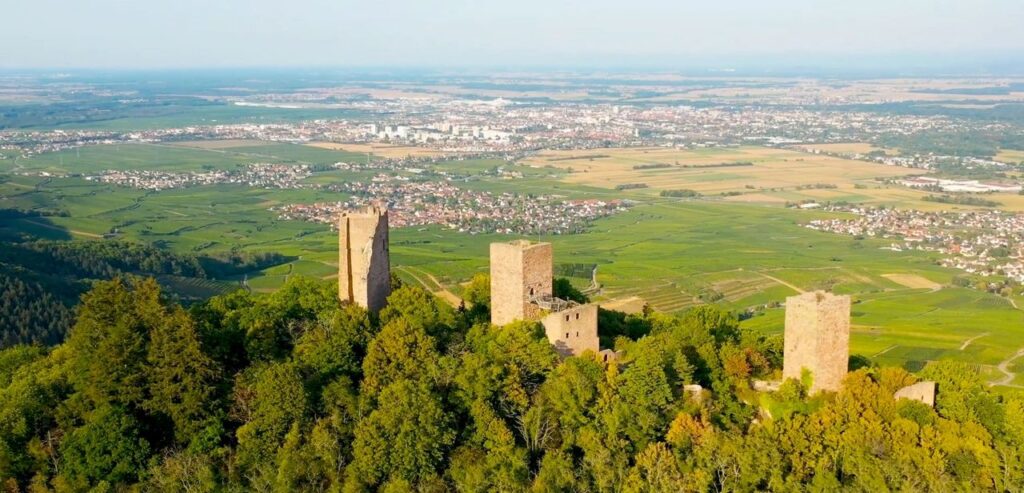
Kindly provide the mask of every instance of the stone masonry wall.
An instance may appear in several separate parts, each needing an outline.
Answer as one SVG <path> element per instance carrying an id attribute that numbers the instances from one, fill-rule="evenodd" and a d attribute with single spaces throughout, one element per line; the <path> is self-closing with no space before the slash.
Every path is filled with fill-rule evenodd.
<path id="1" fill-rule="evenodd" d="M 551 243 L 533 243 L 523 240 L 506 243 L 491 243 L 490 249 L 491 293 L 491 322 L 496 325 L 504 325 L 516 320 L 537 320 L 542 312 L 537 306 L 527 303 L 530 295 L 552 295 L 553 256 Z"/>
<path id="2" fill-rule="evenodd" d="M 802 369 L 810 370 L 812 377 L 811 394 L 823 390 L 838 391 L 848 368 L 850 316 L 850 297 L 817 291 L 787 298 L 785 320 L 783 378 L 801 379 Z"/>
<path id="3" fill-rule="evenodd" d="M 541 321 L 548 339 L 562 356 L 577 356 L 588 350 L 598 353 L 599 349 L 598 326 L 598 304 L 586 304 L 577 306 L 558 312 L 548 314 Z"/>
<path id="4" fill-rule="evenodd" d="M 343 214 L 339 222 L 339 296 L 341 300 L 358 304 L 373 312 L 378 311 L 385 306 L 390 290 L 389 230 L 387 210 L 371 207 L 364 211 Z"/>

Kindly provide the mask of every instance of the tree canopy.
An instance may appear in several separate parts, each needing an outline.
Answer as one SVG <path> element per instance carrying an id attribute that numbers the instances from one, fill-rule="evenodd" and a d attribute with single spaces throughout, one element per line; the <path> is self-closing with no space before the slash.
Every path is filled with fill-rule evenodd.
<path id="1" fill-rule="evenodd" d="M 516 322 L 498 328 L 473 309 L 457 310 L 422 289 L 406 286 L 396 289 L 379 317 L 338 301 L 334 284 L 295 277 L 273 294 L 231 293 L 185 309 L 166 297 L 153 280 L 119 279 L 97 283 L 81 300 L 68 341 L 51 348 L 18 345 L 0 351 L 0 484 L 5 491 L 423 491 L 582 491 L 586 492 L 915 490 L 920 491 L 1018 491 L 1024 488 L 1024 398 L 1018 393 L 994 393 L 971 364 L 935 361 L 916 375 L 899 368 L 857 365 L 839 392 L 808 395 L 802 383 L 791 379 L 771 394 L 753 391 L 752 380 L 779 378 L 781 338 L 741 330 L 735 315 L 706 305 L 678 315 L 602 313 L 601 339 L 619 351 L 619 359 L 606 363 L 591 356 L 559 358 L 536 322 Z M 938 382 L 936 407 L 892 397 L 896 390 L 920 379 Z M 487 305 L 486 282 L 472 282 L 473 305 Z"/>

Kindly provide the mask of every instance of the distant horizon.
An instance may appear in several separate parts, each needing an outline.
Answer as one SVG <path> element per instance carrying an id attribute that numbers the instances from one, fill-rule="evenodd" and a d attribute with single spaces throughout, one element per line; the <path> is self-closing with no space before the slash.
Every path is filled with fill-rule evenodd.
<path id="1" fill-rule="evenodd" d="M 154 0 L 149 2 L 36 0 L 5 6 L 5 28 L 0 33 L 0 67 L 24 69 L 176 69 L 230 67 L 506 67 L 596 67 L 729 68 L 777 71 L 798 69 L 843 71 L 849 61 L 857 69 L 977 72 L 1019 72 L 1024 70 L 1024 37 L 1020 36 L 1024 4 L 1018 0 L 922 0 L 841 2 L 729 0 L 717 3 L 658 0 L 634 0 L 628 3 L 611 0 L 522 0 L 515 2 L 480 0 L 448 0 L 441 2 L 386 0 L 370 3 L 348 0 L 225 0 L 213 3 L 196 0 Z"/>
<path id="2" fill-rule="evenodd" d="M 307 73 L 321 72 L 358 75 L 395 73 L 443 75 L 458 72 L 467 76 L 510 75 L 517 73 L 563 73 L 576 75 L 613 74 L 658 74 L 691 77 L 872 77 L 966 77 L 979 76 L 1024 77 L 1024 52 L 1002 53 L 894 53 L 881 54 L 823 53 L 742 55 L 694 58 L 676 57 L 632 57 L 628 60 L 603 59 L 599 61 L 567 63 L 490 63 L 320 64 L 267 64 L 134 66 L 124 65 L 12 66 L 0 64 L 0 75 L 67 75 L 71 76 L 137 73 L 238 73 L 276 73 L 284 71 Z"/>

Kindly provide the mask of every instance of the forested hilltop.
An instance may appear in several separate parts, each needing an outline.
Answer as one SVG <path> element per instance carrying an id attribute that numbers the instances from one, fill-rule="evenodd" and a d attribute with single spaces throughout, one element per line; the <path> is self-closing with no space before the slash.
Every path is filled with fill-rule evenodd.
<path id="1" fill-rule="evenodd" d="M 602 338 L 615 344 L 621 358 L 605 364 L 587 355 L 560 360 L 537 323 L 518 322 L 500 328 L 488 325 L 488 284 L 477 279 L 467 289 L 468 309 L 455 309 L 420 288 L 396 285 L 387 307 L 374 317 L 359 307 L 340 305 L 334 284 L 295 277 L 273 295 L 253 295 L 241 290 L 185 308 L 167 299 L 154 280 L 121 279 L 99 282 L 83 296 L 67 341 L 53 349 L 21 345 L 0 351 L 0 483 L 6 491 L 345 491 L 507 491 L 657 492 L 694 491 L 888 491 L 1020 491 L 1024 486 L 1024 397 L 991 394 L 971 366 L 953 362 L 932 363 L 916 377 L 899 368 L 862 367 L 850 373 L 841 392 L 807 397 L 802 383 L 791 380 L 771 394 L 751 391 L 751 379 L 778 376 L 782 354 L 781 339 L 740 330 L 734 316 L 707 305 L 680 315 L 602 313 Z M 939 390 L 935 410 L 915 400 L 894 400 L 893 392 L 919 378 L 936 380 Z"/>
<path id="2" fill-rule="evenodd" d="M 96 280 L 107 280 L 116 276 L 160 276 L 164 285 L 177 284 L 183 288 L 171 292 L 176 298 L 185 300 L 202 298 L 227 290 L 231 283 L 214 283 L 211 279 L 222 279 L 283 262 L 286 258 L 278 254 L 227 254 L 217 257 L 175 254 L 154 246 L 140 243 L 114 240 L 102 241 L 63 241 L 45 240 L 26 234 L 11 234 L 0 225 L 0 349 L 21 343 L 51 345 L 61 343 L 74 320 L 73 309 L 79 298 Z M 0 219 L 34 217 L 40 221 L 44 218 L 17 210 L 0 209 Z M 187 283 L 210 280 L 203 291 Z"/>

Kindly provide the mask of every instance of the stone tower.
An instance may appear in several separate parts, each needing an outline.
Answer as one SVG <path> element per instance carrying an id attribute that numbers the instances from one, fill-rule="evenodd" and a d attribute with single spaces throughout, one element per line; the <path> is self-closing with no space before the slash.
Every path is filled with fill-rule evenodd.
<path id="1" fill-rule="evenodd" d="M 531 297 L 552 297 L 553 260 L 552 245 L 548 243 L 535 243 L 524 240 L 519 240 L 506 243 L 491 243 L 490 250 L 491 323 L 495 325 L 504 325 L 516 320 L 537 320 L 543 310 L 538 306 L 530 302 Z"/>
<path id="2" fill-rule="evenodd" d="M 339 296 L 341 300 L 360 305 L 372 312 L 377 312 L 384 306 L 390 291 L 389 237 L 388 210 L 376 207 L 370 207 L 360 212 L 350 212 L 342 214 L 339 223 Z"/>
<path id="3" fill-rule="evenodd" d="M 802 369 L 809 370 L 812 378 L 811 393 L 816 393 L 823 390 L 838 391 L 848 369 L 851 300 L 849 296 L 839 296 L 820 291 L 789 297 L 786 301 L 784 344 L 784 359 L 783 378 L 801 379 Z"/>

